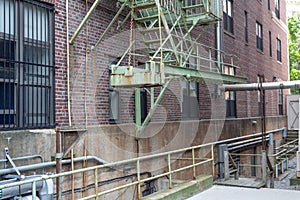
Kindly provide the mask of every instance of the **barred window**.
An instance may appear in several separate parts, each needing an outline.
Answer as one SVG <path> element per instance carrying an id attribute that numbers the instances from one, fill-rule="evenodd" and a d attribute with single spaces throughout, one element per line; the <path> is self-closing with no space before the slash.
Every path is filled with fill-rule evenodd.
<path id="1" fill-rule="evenodd" d="M 54 87 L 53 44 L 53 30 L 54 10 L 52 6 L 34 1 L 20 0 L 0 0 L 0 129 L 6 129 L 45 128 L 54 126 Z"/>

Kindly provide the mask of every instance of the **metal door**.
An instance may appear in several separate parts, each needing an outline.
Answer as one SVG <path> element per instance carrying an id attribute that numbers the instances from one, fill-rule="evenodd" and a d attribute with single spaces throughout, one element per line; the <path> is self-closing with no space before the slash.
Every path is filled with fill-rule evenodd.
<path id="1" fill-rule="evenodd" d="M 287 114 L 288 126 L 288 130 L 299 130 L 299 101 L 300 95 L 291 95 L 287 96 Z"/>

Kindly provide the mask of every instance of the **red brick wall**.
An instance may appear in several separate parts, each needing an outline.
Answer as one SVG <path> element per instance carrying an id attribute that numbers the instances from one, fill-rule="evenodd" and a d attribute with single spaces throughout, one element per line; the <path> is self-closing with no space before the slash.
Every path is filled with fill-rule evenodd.
<path id="1" fill-rule="evenodd" d="M 88 22 L 88 35 L 84 27 L 72 46 L 70 58 L 71 98 L 72 123 L 77 126 L 84 125 L 86 116 L 90 125 L 103 124 L 109 124 L 109 81 L 108 66 L 114 58 L 122 56 L 129 44 L 128 24 L 121 30 L 117 29 L 117 22 L 112 28 L 105 39 L 96 51 L 92 53 L 91 49 L 117 12 L 116 1 L 102 0 Z M 282 80 L 288 80 L 287 37 L 285 30 L 279 24 L 286 23 L 286 18 L 283 14 L 285 10 L 285 3 L 281 0 L 281 22 L 274 18 L 274 2 L 271 0 L 271 12 L 267 7 L 267 1 L 261 1 L 256 0 L 250 1 L 244 0 L 242 1 L 234 1 L 234 35 L 224 33 L 224 52 L 237 55 L 241 60 L 242 66 L 249 83 L 257 82 L 257 74 L 264 74 L 268 82 L 273 80 L 274 76 Z M 56 13 L 55 24 L 55 54 L 56 76 L 56 121 L 58 125 L 63 126 L 68 125 L 67 98 L 67 47 L 66 24 L 65 1 L 55 0 Z M 214 86 L 203 83 L 199 86 L 200 112 L 200 118 L 211 118 L 212 114 L 217 118 L 225 117 L 224 96 L 214 98 L 212 92 Z M 160 104 L 165 108 L 157 112 L 166 113 L 168 120 L 181 120 L 180 95 L 171 93 L 180 92 L 178 84 L 174 82 Z M 258 115 L 257 92 L 237 92 L 237 117 L 249 117 Z M 120 89 L 120 124 L 134 121 L 134 89 Z M 69 2 L 69 37 L 73 34 L 85 15 L 85 1 L 76 0 Z M 266 91 L 267 115 L 278 115 L 277 91 Z M 200 40 L 204 44 L 215 47 L 215 35 L 216 29 L 215 25 L 210 25 L 205 31 Z M 264 52 L 257 51 L 256 46 L 255 24 L 257 20 L 263 25 L 264 47 Z M 244 10 L 248 11 L 249 44 L 244 43 Z M 280 37 L 282 44 L 282 64 L 276 61 L 276 37 Z M 272 33 L 273 58 L 269 57 L 269 40 L 268 35 L 269 29 Z M 204 31 L 202 27 L 198 27 L 192 33 L 194 38 Z M 125 10 L 119 20 L 123 19 L 129 11 Z M 153 120 L 161 120 L 161 116 L 157 115 Z M 87 54 L 87 66 L 86 63 L 86 44 L 88 45 Z M 139 47 L 144 48 L 142 44 L 138 44 Z M 89 2 L 89 7 L 93 4 Z"/>

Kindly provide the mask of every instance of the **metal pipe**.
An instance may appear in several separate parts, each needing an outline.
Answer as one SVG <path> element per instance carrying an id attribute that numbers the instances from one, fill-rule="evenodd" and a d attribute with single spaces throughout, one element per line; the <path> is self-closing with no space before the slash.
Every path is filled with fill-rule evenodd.
<path id="1" fill-rule="evenodd" d="M 27 165 L 25 166 L 16 167 L 20 172 L 22 171 L 26 171 L 35 170 L 43 168 L 52 167 L 56 166 L 56 161 L 52 161 L 54 162 L 47 162 L 40 164 Z M 75 158 L 74 157 L 73 162 L 81 162 L 85 160 L 90 161 L 95 161 L 99 164 L 107 164 L 107 162 L 97 157 L 93 156 L 89 156 L 85 157 L 81 157 Z M 6 169 L 1 169 L 0 171 L 0 175 L 4 175 L 12 173 L 13 173 L 16 171 L 12 168 L 8 168 Z M 62 165 L 71 164 L 71 159 L 67 159 L 69 160 L 62 160 L 61 163 Z"/>
<path id="2" fill-rule="evenodd" d="M 298 81 L 291 81 L 273 82 L 268 82 L 262 83 L 262 89 L 265 90 L 284 89 L 296 88 L 300 88 L 300 80 L 296 80 Z M 231 84 L 225 84 L 221 86 L 220 87 L 221 90 L 226 91 L 244 91 L 259 90 L 260 88 L 260 84 L 258 83 L 251 83 L 247 84 L 235 84 L 229 85 Z"/>
<path id="3" fill-rule="evenodd" d="M 56 168 L 56 172 L 58 175 L 61 171 L 61 162 L 62 158 L 61 147 L 61 133 L 59 129 L 57 129 L 56 132 L 56 159 L 55 164 Z M 56 198 L 57 200 L 61 200 L 62 196 L 61 179 L 61 177 L 57 177 L 56 182 Z"/>

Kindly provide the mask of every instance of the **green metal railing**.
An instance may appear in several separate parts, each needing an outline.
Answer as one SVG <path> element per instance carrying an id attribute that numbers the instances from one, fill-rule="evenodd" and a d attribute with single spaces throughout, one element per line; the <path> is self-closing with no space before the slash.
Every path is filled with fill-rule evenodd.
<path id="1" fill-rule="evenodd" d="M 93 176 L 94 188 L 93 194 L 82 198 L 83 199 L 99 199 L 100 196 L 125 189 L 135 186 L 137 187 L 137 196 L 139 200 L 142 195 L 141 189 L 144 183 L 166 177 L 169 179 L 168 183 L 169 188 L 173 187 L 172 182 L 173 184 L 175 173 L 183 172 L 187 172 L 187 170 L 192 170 L 192 177 L 196 178 L 199 174 L 197 167 L 206 164 L 210 164 L 210 175 L 215 176 L 215 157 L 216 145 L 234 142 L 241 140 L 246 140 L 261 135 L 260 133 L 248 135 L 230 139 L 214 142 L 196 146 L 150 155 L 130 159 L 86 168 L 70 171 L 52 175 L 46 175 L 36 178 L 7 184 L 0 186 L 0 191 L 5 188 L 19 186 L 32 183 L 32 195 L 34 200 L 36 197 L 36 183 L 40 181 L 59 178 L 61 181 L 63 177 L 73 176 L 77 174 L 82 176 L 82 173 L 92 172 Z M 137 175 L 137 180 L 128 183 L 120 186 L 107 189 L 102 191 L 98 183 L 101 178 L 100 171 L 108 168 L 113 169 L 125 166 L 134 166 L 133 168 Z M 142 166 L 143 162 L 149 161 L 154 162 L 159 159 L 163 159 L 165 164 L 164 171 L 158 173 L 158 174 L 151 177 L 142 177 L 141 174 L 144 171 Z M 267 133 L 279 132 L 283 129 L 275 129 L 277 130 L 268 131 Z M 202 158 L 200 155 L 200 150 L 206 152 Z M 174 160 L 179 162 L 179 165 L 172 165 Z M 180 162 L 182 161 L 189 161 L 187 162 Z"/>

